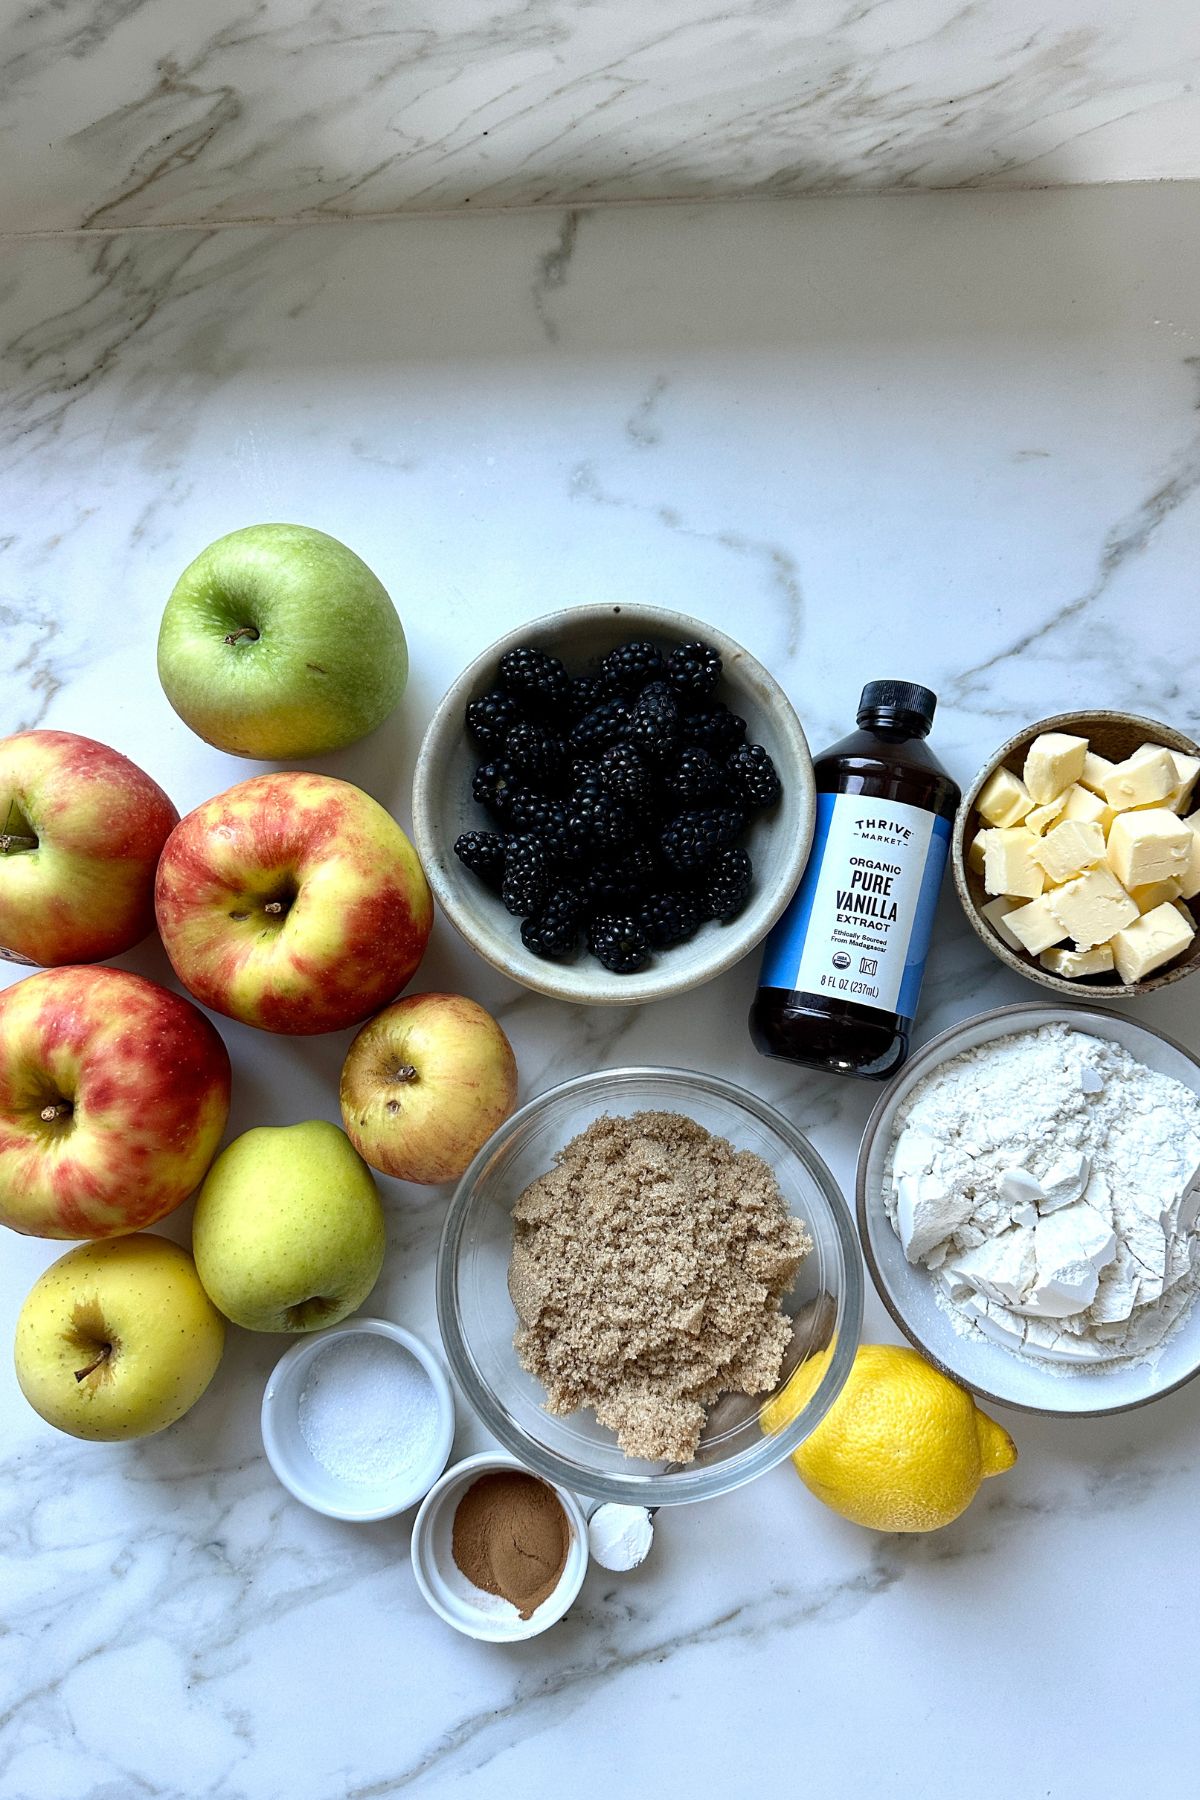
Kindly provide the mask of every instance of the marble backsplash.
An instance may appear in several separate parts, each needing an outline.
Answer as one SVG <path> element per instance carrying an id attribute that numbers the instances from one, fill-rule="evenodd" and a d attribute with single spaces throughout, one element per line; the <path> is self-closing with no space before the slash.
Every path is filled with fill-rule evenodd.
<path id="1" fill-rule="evenodd" d="M 695 0 L 460 0 L 452 7 L 416 0 L 402 8 L 376 0 L 204 0 L 58 0 L 51 5 L 9 2 L 0 9 L 0 232 L 376 216 L 397 211 L 886 189 L 1047 185 L 1193 177 L 1200 174 L 1200 11 L 1183 0 L 1054 0 L 736 0 L 718 7 Z"/>

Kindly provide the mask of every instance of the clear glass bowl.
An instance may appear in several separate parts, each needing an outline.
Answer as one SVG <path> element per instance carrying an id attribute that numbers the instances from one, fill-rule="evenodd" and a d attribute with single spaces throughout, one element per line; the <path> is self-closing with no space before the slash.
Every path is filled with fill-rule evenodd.
<path id="1" fill-rule="evenodd" d="M 676 1069 L 626 1068 L 575 1077 L 528 1102 L 494 1134 L 465 1173 L 447 1215 L 438 1255 L 437 1302 L 440 1329 L 452 1370 L 472 1408 L 505 1447 L 543 1477 L 599 1499 L 657 1505 L 704 1500 L 739 1486 L 776 1465 L 802 1442 L 828 1410 L 849 1372 L 860 1334 L 863 1292 L 861 1261 L 850 1213 L 828 1169 L 800 1131 L 756 1097 L 717 1077 Z M 758 1412 L 769 1396 L 725 1396 L 712 1409 L 696 1460 L 687 1466 L 631 1460 L 618 1447 L 615 1435 L 585 1410 L 560 1419 L 545 1411 L 542 1386 L 521 1368 L 512 1343 L 516 1319 L 507 1286 L 512 1206 L 526 1185 L 551 1167 L 558 1151 L 600 1115 L 624 1115 L 643 1110 L 677 1111 L 763 1159 L 773 1168 L 792 1213 L 805 1221 L 814 1242 L 783 1305 L 797 1323 L 776 1393 L 799 1364 L 833 1342 L 828 1366 L 807 1405 L 784 1429 L 764 1435 Z"/>

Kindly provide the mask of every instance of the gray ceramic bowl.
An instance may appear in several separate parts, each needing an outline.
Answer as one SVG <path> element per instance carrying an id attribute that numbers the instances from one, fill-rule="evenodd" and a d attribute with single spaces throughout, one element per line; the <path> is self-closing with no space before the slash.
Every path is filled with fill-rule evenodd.
<path id="1" fill-rule="evenodd" d="M 985 822 L 974 809 L 978 795 L 995 770 L 1003 765 L 1019 776 L 1029 744 L 1042 732 L 1064 732 L 1085 737 L 1097 753 L 1119 762 L 1149 741 L 1192 755 L 1200 755 L 1200 745 L 1177 729 L 1140 716 L 1113 710 L 1064 713 L 1040 720 L 1008 740 L 986 763 L 964 795 L 956 817 L 951 844 L 951 861 L 958 898 L 975 933 L 1002 962 L 1042 987 L 1073 999 L 1093 997 L 1101 1000 L 1135 998 L 1182 979 L 1200 967 L 1200 931 L 1181 957 L 1134 984 L 1123 983 L 1115 972 L 1076 979 L 1058 977 L 1042 967 L 1037 959 L 1011 949 L 982 915 L 981 908 L 988 898 L 981 877 L 968 866 L 967 852 L 970 841 Z"/>
<path id="2" fill-rule="evenodd" d="M 577 1004 L 636 1004 L 693 989 L 731 967 L 757 945 L 780 915 L 798 884 L 811 846 L 815 813 L 815 785 L 806 737 L 786 695 L 760 662 L 720 630 L 689 615 L 649 606 L 590 604 L 553 613 L 509 632 L 476 658 L 449 689 L 434 714 L 419 752 L 412 795 L 415 844 L 438 904 L 462 935 L 487 962 L 526 988 Z M 518 920 L 455 857 L 452 846 L 461 832 L 495 827 L 471 796 L 471 778 L 480 757 L 462 723 L 468 702 L 494 685 L 499 658 L 511 647 L 529 643 L 560 656 L 572 673 L 583 672 L 615 645 L 628 638 L 647 638 L 664 647 L 701 637 L 720 652 L 725 668 L 717 695 L 748 721 L 748 740 L 765 745 L 779 769 L 784 794 L 775 808 L 755 818 L 745 841 L 755 868 L 754 889 L 744 912 L 727 924 L 707 923 L 692 940 L 656 954 L 646 969 L 629 976 L 612 975 L 582 950 L 575 961 L 559 963 L 537 958 L 522 945 Z"/>

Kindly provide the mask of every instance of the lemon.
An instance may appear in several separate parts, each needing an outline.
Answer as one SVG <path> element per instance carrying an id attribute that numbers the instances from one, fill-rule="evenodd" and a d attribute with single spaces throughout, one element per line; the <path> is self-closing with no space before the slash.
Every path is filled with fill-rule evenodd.
<path id="1" fill-rule="evenodd" d="M 930 1531 L 949 1524 L 967 1508 L 984 1479 L 1009 1469 L 1017 1459 L 1016 1447 L 1006 1431 L 977 1407 L 970 1394 L 936 1369 L 911 1347 L 864 1345 L 859 1347 L 849 1377 L 829 1412 L 791 1458 L 807 1487 L 825 1504 L 850 1521 L 883 1532 Z M 826 1349 L 800 1366 L 782 1391 L 761 1409 L 761 1424 L 767 1433 L 781 1429 L 805 1404 L 823 1376 L 832 1351 Z"/>

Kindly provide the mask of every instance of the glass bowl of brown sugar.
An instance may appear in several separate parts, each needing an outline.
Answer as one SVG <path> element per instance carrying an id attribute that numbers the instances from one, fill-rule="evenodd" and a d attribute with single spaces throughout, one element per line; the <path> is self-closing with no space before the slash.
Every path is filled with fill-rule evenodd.
<path id="1" fill-rule="evenodd" d="M 859 1341 L 863 1299 L 862 1262 L 849 1210 L 829 1170 L 801 1131 L 757 1097 L 721 1078 L 682 1069 L 634 1067 L 583 1075 L 548 1090 L 519 1109 L 481 1149 L 456 1190 L 444 1226 L 436 1271 L 439 1325 L 452 1371 L 473 1410 L 505 1448 L 545 1479 L 598 1499 L 653 1506 L 709 1499 L 761 1475 L 795 1450 L 826 1414 L 847 1376 Z M 770 1410 L 787 1421 L 765 1430 L 760 1414 L 791 1383 L 792 1404 Z"/>

